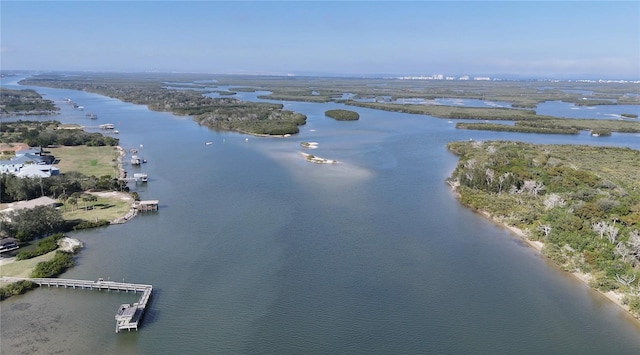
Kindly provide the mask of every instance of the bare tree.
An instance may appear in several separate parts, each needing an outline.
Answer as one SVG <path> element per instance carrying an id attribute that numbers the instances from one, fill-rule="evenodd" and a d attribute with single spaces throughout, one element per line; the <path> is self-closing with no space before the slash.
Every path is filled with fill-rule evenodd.
<path id="1" fill-rule="evenodd" d="M 619 228 L 615 227 L 612 223 L 612 225 L 608 225 L 605 231 L 606 233 L 607 239 L 610 241 L 608 242 L 614 243 L 617 237 L 619 232 Z"/>
<path id="2" fill-rule="evenodd" d="M 619 242 L 614 249 L 614 254 L 620 256 L 623 262 L 629 262 L 630 260 L 631 254 L 629 248 L 624 244 L 625 243 Z"/>
<path id="3" fill-rule="evenodd" d="M 552 227 L 548 225 L 542 225 L 538 228 L 544 233 L 545 237 L 548 237 L 552 229 Z"/>
<path id="4" fill-rule="evenodd" d="M 538 182 L 533 180 L 525 180 L 522 187 L 522 191 L 530 194 L 536 196 L 540 191 L 544 190 L 544 185 L 542 182 Z"/>
<path id="5" fill-rule="evenodd" d="M 640 232 L 637 230 L 633 230 L 635 231 L 630 232 L 628 243 L 629 249 L 630 247 L 630 252 L 638 259 L 640 260 Z"/>
<path id="6" fill-rule="evenodd" d="M 544 202 L 545 209 L 547 210 L 551 209 L 555 207 L 561 207 L 565 205 L 565 200 L 560 197 L 561 196 L 555 193 L 550 193 L 552 194 L 547 195 Z"/>
<path id="7" fill-rule="evenodd" d="M 603 221 L 599 221 L 601 222 L 594 223 L 592 226 L 592 229 L 597 233 L 599 234 L 600 238 L 601 239 L 602 239 L 607 228 L 607 223 Z"/>
<path id="8" fill-rule="evenodd" d="M 491 186 L 493 183 L 495 177 L 495 173 L 492 169 L 488 168 L 485 171 L 485 179 L 488 187 L 492 187 Z"/>
<path id="9" fill-rule="evenodd" d="M 502 193 L 504 183 L 512 174 L 509 172 L 505 172 L 505 173 L 501 175 L 498 177 L 499 189 L 499 193 Z"/>
<path id="10" fill-rule="evenodd" d="M 628 276 L 630 275 L 624 275 L 620 276 L 616 274 L 615 279 L 621 284 L 625 286 L 629 286 L 631 283 L 635 281 L 636 277 L 636 275 L 635 274 Z"/>

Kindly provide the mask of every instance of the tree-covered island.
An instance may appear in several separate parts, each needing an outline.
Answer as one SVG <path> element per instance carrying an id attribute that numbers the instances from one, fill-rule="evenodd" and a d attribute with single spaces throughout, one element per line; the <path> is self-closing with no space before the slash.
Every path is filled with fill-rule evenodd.
<path id="1" fill-rule="evenodd" d="M 357 112 L 348 110 L 339 109 L 336 109 L 332 110 L 328 110 L 325 112 L 325 116 L 332 118 L 339 121 L 354 121 L 359 119 L 359 115 Z"/>
<path id="2" fill-rule="evenodd" d="M 415 114 L 421 114 L 439 118 L 496 121 L 513 121 L 514 124 L 483 122 L 472 123 L 462 122 L 456 124 L 456 128 L 483 130 L 531 133 L 560 134 L 578 134 L 581 129 L 590 131 L 597 130 L 608 133 L 614 132 L 627 133 L 640 133 L 640 122 L 636 121 L 616 120 L 563 118 L 545 115 L 538 115 L 535 110 L 528 110 L 508 108 L 463 107 L 439 105 L 422 105 L 347 101 L 346 104 L 356 106 L 388 111 Z"/>
<path id="3" fill-rule="evenodd" d="M 460 157 L 459 163 L 448 181 L 464 204 L 491 217 L 495 220 L 520 231 L 527 240 L 543 243 L 542 253 L 550 258 L 567 271 L 584 275 L 592 287 L 604 293 L 612 292 L 636 317 L 640 317 L 640 183 L 637 178 L 640 170 L 640 151 L 623 148 L 564 145 L 537 145 L 515 142 L 498 141 L 480 142 L 452 142 L 447 147 Z"/>
<path id="4" fill-rule="evenodd" d="M 275 135 L 279 136 L 298 133 L 298 126 L 306 124 L 306 116 L 295 112 L 284 110 L 282 104 L 240 101 L 234 98 L 214 98 L 204 95 L 208 92 L 219 92 L 219 90 L 204 91 L 196 87 L 180 90 L 166 84 L 172 74 L 166 74 L 160 78 L 134 74 L 123 76 L 117 74 L 105 75 L 70 77 L 52 74 L 33 77 L 19 82 L 25 84 L 88 91 L 119 99 L 126 102 L 147 105 L 149 109 L 157 111 L 166 111 L 178 115 L 191 115 L 198 123 L 217 129 L 222 129 L 257 135 Z"/>
<path id="5" fill-rule="evenodd" d="M 50 115 L 57 114 L 59 110 L 55 105 L 53 101 L 44 99 L 36 91 L 31 89 L 15 90 L 0 88 L 0 115 Z"/>
<path id="6" fill-rule="evenodd" d="M 88 91 L 134 103 L 147 105 L 152 110 L 171 112 L 178 115 L 191 115 L 198 121 L 213 128 L 230 130 L 259 135 L 284 135 L 298 132 L 298 126 L 307 120 L 303 115 L 286 112 L 281 105 L 240 101 L 232 102 L 207 96 L 211 94 L 229 96 L 236 92 L 270 91 L 257 97 L 264 99 L 317 102 L 335 102 L 381 110 L 428 115 L 437 118 L 511 121 L 515 124 L 477 122 L 472 124 L 460 123 L 456 128 L 533 133 L 562 134 L 576 134 L 581 130 L 588 130 L 600 136 L 608 135 L 612 132 L 640 133 L 640 122 L 633 120 L 637 113 L 619 112 L 623 120 L 577 119 L 538 115 L 534 109 L 542 102 L 561 101 L 579 106 L 608 105 L 640 105 L 640 96 L 628 94 L 637 91 L 637 83 L 605 83 L 545 82 L 542 90 L 539 82 L 517 81 L 476 82 L 472 81 L 433 81 L 363 78 L 340 78 L 212 75 L 206 76 L 211 83 L 205 85 L 201 74 L 135 73 L 97 73 L 68 76 L 53 73 L 36 75 L 20 82 L 26 84 Z M 442 98 L 508 102 L 511 107 L 462 107 L 458 106 L 403 104 L 398 101 L 405 98 L 431 100 Z M 233 91 L 220 91 L 219 86 L 233 87 Z M 597 121 L 611 121 L 603 124 Z"/>

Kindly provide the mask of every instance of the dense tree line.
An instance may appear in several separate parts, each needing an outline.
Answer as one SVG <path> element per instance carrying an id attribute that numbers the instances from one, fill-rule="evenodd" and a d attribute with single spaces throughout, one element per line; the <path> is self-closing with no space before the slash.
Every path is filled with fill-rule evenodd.
<path id="1" fill-rule="evenodd" d="M 166 88 L 164 83 L 160 81 L 148 81 L 144 79 L 137 82 L 133 86 L 131 81 L 114 81 L 108 80 L 100 82 L 57 77 L 23 81 L 24 83 L 88 91 L 116 98 L 128 102 L 147 105 L 150 110 L 171 112 L 178 115 L 191 115 L 198 123 L 214 128 L 261 135 L 277 135 L 294 134 L 299 132 L 298 126 L 306 124 L 306 116 L 295 112 L 283 110 L 283 105 L 277 104 L 250 102 L 246 102 L 230 98 L 213 98 L 203 95 L 203 91 L 191 90 L 176 90 Z"/>
<path id="2" fill-rule="evenodd" d="M 538 127 L 526 125 L 518 125 L 519 121 L 514 125 L 478 122 L 477 123 L 465 122 L 456 123 L 456 128 L 460 129 L 481 130 L 504 132 L 536 133 L 543 134 L 568 134 L 575 135 L 579 134 L 579 130 L 574 128 L 554 127 Z"/>
<path id="3" fill-rule="evenodd" d="M 15 238 L 22 242 L 31 240 L 63 230 L 65 223 L 60 210 L 50 206 L 36 206 L 38 207 L 17 210 L 5 214 L 4 218 L 0 222 L 0 228 L 4 234 L 10 237 Z"/>
<path id="4" fill-rule="evenodd" d="M 299 132 L 298 126 L 306 124 L 306 116 L 292 111 L 282 110 L 282 105 L 275 104 L 244 102 L 233 99 L 216 99 L 217 105 L 210 107 L 206 112 L 195 116 L 194 119 L 199 123 L 213 128 L 217 128 L 255 134 L 268 135 L 277 135 L 294 134 Z"/>
<path id="5" fill-rule="evenodd" d="M 361 102 L 349 100 L 344 104 L 355 106 L 395 112 L 415 114 L 422 114 L 440 118 L 459 119 L 499 120 L 537 120 L 554 118 L 550 116 L 537 115 L 534 110 L 527 110 L 507 108 L 491 108 L 465 107 L 438 105 L 421 105 L 372 102 Z"/>
<path id="6" fill-rule="evenodd" d="M 0 88 L 0 113 L 7 114 L 51 114 L 59 110 L 51 100 L 46 100 L 33 89 L 13 90 L 4 88 Z"/>
<path id="7" fill-rule="evenodd" d="M 32 199 L 44 196 L 49 196 L 55 198 L 65 199 L 75 193 L 79 193 L 90 190 L 99 191 L 129 191 L 125 181 L 122 181 L 107 175 L 100 177 L 88 176 L 75 172 L 71 172 L 63 175 L 55 175 L 45 179 L 25 177 L 20 178 L 10 174 L 0 174 L 0 202 L 5 203 Z"/>
<path id="8" fill-rule="evenodd" d="M 22 142 L 34 147 L 36 146 L 45 147 L 53 145 L 74 146 L 82 145 L 93 146 L 116 146 L 119 141 L 117 138 L 106 136 L 96 132 L 92 133 L 87 132 L 80 129 L 60 129 L 61 123 L 57 121 L 24 121 L 20 120 L 15 122 L 9 122 L 3 123 L 0 127 L 0 141 L 8 143 L 11 142 Z"/>
<path id="9" fill-rule="evenodd" d="M 348 110 L 337 109 L 333 110 L 329 110 L 325 112 L 325 116 L 330 117 L 340 121 L 350 121 L 357 120 L 359 119 L 359 115 L 357 112 Z"/>
<path id="10" fill-rule="evenodd" d="M 513 142 L 457 142 L 449 144 L 449 148 L 460 156 L 460 162 L 448 181 L 460 196 L 462 202 L 476 209 L 484 211 L 503 223 L 521 228 L 531 240 L 539 240 L 545 243 L 544 253 L 567 270 L 590 273 L 592 286 L 603 291 L 616 290 L 626 295 L 625 300 L 635 313 L 640 314 L 640 186 L 636 178 L 640 152 L 632 149 L 583 146 L 536 145 Z"/>

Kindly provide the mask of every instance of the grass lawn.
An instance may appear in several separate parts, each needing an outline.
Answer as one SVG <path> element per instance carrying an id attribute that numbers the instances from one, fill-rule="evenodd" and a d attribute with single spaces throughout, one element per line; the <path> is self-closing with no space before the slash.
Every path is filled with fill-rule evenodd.
<path id="1" fill-rule="evenodd" d="M 0 276 L 19 277 L 30 277 L 31 273 L 35 268 L 38 263 L 44 261 L 48 261 L 55 256 L 56 250 L 48 253 L 37 257 L 25 260 L 15 261 L 9 263 L 3 264 L 0 268 Z"/>
<path id="2" fill-rule="evenodd" d="M 119 196 L 111 197 L 105 197 L 97 196 L 97 201 L 91 202 L 86 202 L 79 199 L 77 206 L 72 206 L 68 203 L 63 205 L 61 208 L 64 220 L 82 220 L 93 221 L 102 219 L 111 221 L 123 216 L 130 210 L 133 199 L 130 198 L 126 200 Z M 85 209 L 85 204 L 90 208 Z M 128 196 L 125 192 L 124 194 Z"/>
<path id="3" fill-rule="evenodd" d="M 117 147 L 111 146 L 92 147 L 86 146 L 60 146 L 53 148 L 46 148 L 51 154 L 61 161 L 56 165 L 62 174 L 74 171 L 79 172 L 88 176 L 92 175 L 98 177 L 108 175 L 114 178 L 118 176 L 116 160 L 118 156 Z"/>

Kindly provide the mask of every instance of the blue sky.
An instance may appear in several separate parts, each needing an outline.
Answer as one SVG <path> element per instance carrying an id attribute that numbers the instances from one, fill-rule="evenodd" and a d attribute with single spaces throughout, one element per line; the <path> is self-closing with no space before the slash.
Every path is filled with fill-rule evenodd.
<path id="1" fill-rule="evenodd" d="M 487 75 L 554 78 L 640 79 L 640 2 L 548 1 L 411 1 L 295 1 L 281 2 L 259 1 L 94 1 L 21 1 L 1 0 L 0 5 L 0 65 L 3 70 L 162 71 L 221 73 L 372 75 Z"/>

